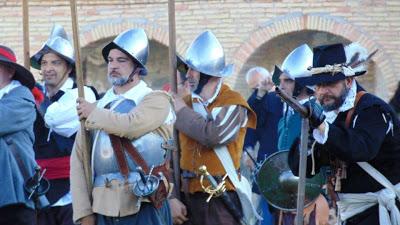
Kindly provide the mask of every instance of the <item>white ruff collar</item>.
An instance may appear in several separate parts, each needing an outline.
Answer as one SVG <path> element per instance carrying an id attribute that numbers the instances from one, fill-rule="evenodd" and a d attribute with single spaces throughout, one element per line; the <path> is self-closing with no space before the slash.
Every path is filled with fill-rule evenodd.
<path id="1" fill-rule="evenodd" d="M 350 89 L 347 95 L 345 100 L 338 110 L 339 111 L 333 110 L 328 112 L 324 112 L 324 114 L 326 117 L 326 121 L 331 124 L 335 121 L 338 114 L 338 113 L 347 111 L 348 110 L 354 107 L 354 103 L 356 98 L 357 90 L 357 88 L 356 81 L 353 79 L 351 88 Z"/>

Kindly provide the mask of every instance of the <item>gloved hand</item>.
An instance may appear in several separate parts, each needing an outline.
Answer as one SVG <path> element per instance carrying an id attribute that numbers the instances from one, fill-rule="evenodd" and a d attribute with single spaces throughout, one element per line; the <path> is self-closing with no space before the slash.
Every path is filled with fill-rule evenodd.
<path id="1" fill-rule="evenodd" d="M 309 113 L 309 117 L 310 127 L 313 129 L 317 128 L 323 123 L 325 119 L 325 115 L 323 114 L 323 110 L 321 106 L 317 103 L 314 101 L 308 101 L 302 105 L 308 109 Z"/>

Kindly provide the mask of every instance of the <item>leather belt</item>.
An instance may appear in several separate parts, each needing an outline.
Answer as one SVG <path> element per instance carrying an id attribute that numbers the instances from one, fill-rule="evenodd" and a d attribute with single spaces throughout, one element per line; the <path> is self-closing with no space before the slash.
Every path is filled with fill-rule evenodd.
<path id="1" fill-rule="evenodd" d="M 94 182 L 93 186 L 96 187 L 108 187 L 108 185 L 110 185 L 112 180 L 116 180 L 123 184 L 126 181 L 124 176 L 121 173 L 117 172 L 115 173 L 110 173 L 96 176 L 94 180 Z M 140 178 L 140 175 L 136 172 L 132 172 L 128 174 L 127 181 L 130 184 L 136 183 Z"/>

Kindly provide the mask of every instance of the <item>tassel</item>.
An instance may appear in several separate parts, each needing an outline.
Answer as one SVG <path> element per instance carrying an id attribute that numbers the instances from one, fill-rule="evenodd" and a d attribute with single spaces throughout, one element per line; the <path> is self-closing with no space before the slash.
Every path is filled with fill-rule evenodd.
<path id="1" fill-rule="evenodd" d="M 314 141 L 311 148 L 311 152 L 312 164 L 312 168 L 311 175 L 315 175 L 315 162 L 314 149 L 316 142 L 317 141 Z"/>

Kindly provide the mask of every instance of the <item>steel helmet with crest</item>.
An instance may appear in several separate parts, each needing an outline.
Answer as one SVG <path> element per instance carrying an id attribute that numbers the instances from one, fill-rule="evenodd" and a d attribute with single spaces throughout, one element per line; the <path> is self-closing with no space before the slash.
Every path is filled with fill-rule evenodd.
<path id="1" fill-rule="evenodd" d="M 148 71 L 145 65 L 146 65 L 148 59 L 149 51 L 149 43 L 148 38 L 144 30 L 140 28 L 133 29 L 129 29 L 123 32 L 116 37 L 112 42 L 107 45 L 102 49 L 102 54 L 104 59 L 108 64 L 108 58 L 109 52 L 113 49 L 117 49 L 121 51 L 131 57 L 131 58 L 137 65 L 141 69 L 138 75 L 147 75 Z"/>
<path id="2" fill-rule="evenodd" d="M 275 66 L 274 72 L 272 78 L 272 79 L 276 86 L 280 84 L 279 77 L 283 74 L 287 76 L 290 79 L 295 81 L 296 78 L 306 76 L 311 72 L 307 69 L 312 65 L 313 56 L 313 52 L 307 44 L 302 44 L 296 48 L 291 52 L 289 54 L 282 63 L 282 67 Z M 305 86 L 295 82 L 295 88 L 294 86 L 293 97 L 297 97 L 305 87 Z M 309 94 L 313 94 L 311 88 L 308 88 L 307 90 Z"/>
<path id="3" fill-rule="evenodd" d="M 233 71 L 233 64 L 226 64 L 225 59 L 225 55 L 222 46 L 216 37 L 211 31 L 207 30 L 200 34 L 191 44 L 187 50 L 184 58 L 178 57 L 178 68 L 184 68 L 179 71 L 186 74 L 186 70 L 190 68 L 196 71 L 200 72 L 201 76 L 197 93 L 208 81 L 209 77 L 218 77 L 222 78 L 231 75 Z"/>
<path id="4" fill-rule="evenodd" d="M 31 66 L 36 69 L 40 70 L 40 66 L 42 58 L 46 53 L 52 52 L 56 54 L 63 59 L 70 65 L 71 65 L 74 71 L 75 66 L 75 62 L 74 49 L 71 43 L 68 39 L 67 34 L 64 29 L 61 25 L 55 24 L 53 27 L 49 37 L 47 41 L 43 45 L 39 51 L 31 57 L 30 62 L 31 60 Z M 74 76 L 74 72 L 71 72 L 70 76 Z"/>

